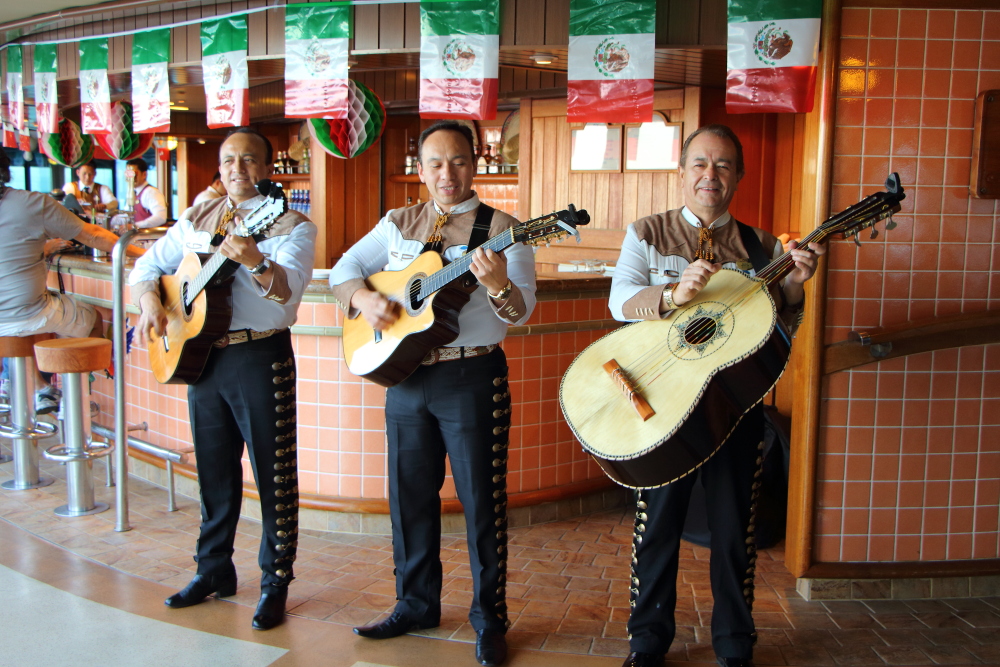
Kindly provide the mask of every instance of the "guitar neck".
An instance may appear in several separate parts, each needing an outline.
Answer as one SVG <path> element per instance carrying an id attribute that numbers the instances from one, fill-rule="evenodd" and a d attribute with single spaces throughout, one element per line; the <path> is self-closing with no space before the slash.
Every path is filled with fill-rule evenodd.
<path id="1" fill-rule="evenodd" d="M 191 282 L 189 288 L 184 296 L 184 307 L 190 306 L 201 292 L 214 281 L 221 282 L 232 276 L 239 267 L 239 263 L 228 258 L 217 251 L 206 261 L 202 268 Z"/>
<path id="2" fill-rule="evenodd" d="M 421 283 L 421 287 L 417 298 L 423 300 L 463 275 L 469 270 L 473 257 L 473 253 L 469 252 L 426 278 Z M 479 247 L 491 250 L 498 253 L 515 244 L 513 227 L 489 239 Z"/>

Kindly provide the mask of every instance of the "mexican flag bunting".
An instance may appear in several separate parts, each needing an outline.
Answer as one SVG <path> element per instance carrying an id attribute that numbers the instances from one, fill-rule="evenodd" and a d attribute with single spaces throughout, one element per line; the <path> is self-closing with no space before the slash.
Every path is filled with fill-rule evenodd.
<path id="1" fill-rule="evenodd" d="M 2 120 L 2 146 L 5 148 L 17 148 L 18 144 L 16 132 L 12 124 L 5 118 Z"/>
<path id="2" fill-rule="evenodd" d="M 444 119 L 449 118 L 491 120 L 496 118 L 498 87 L 499 55 L 499 0 L 422 0 L 420 9 L 421 19 L 420 91 L 419 112 L 422 118 Z"/>
<path id="3" fill-rule="evenodd" d="M 23 69 L 22 62 L 22 50 L 20 45 L 11 45 L 6 48 L 7 62 L 7 74 L 6 83 L 8 99 L 8 111 L 9 119 L 15 129 L 19 131 L 26 131 L 26 116 L 24 104 L 22 73 Z"/>
<path id="4" fill-rule="evenodd" d="M 57 69 L 57 46 L 53 44 L 39 44 L 34 47 L 34 93 L 36 112 L 36 121 L 39 132 L 46 133 L 51 133 L 58 130 L 58 114 L 56 77 Z"/>
<path id="5" fill-rule="evenodd" d="M 170 107 L 168 65 L 170 54 L 170 28 L 137 33 L 133 38 L 132 55 L 132 105 L 133 109 L 132 130 L 137 133 L 168 132 L 170 127 Z"/>
<path id="6" fill-rule="evenodd" d="M 568 88 L 568 122 L 621 123 L 648 122 L 652 120 L 654 85 L 656 0 L 570 0 L 569 49 L 567 68 Z"/>
<path id="7" fill-rule="evenodd" d="M 86 134 L 108 133 L 111 129 L 110 109 L 111 105 L 108 75 L 108 42 L 107 38 L 80 41 L 80 71 L 79 76 L 80 86 L 82 131 Z"/>
<path id="8" fill-rule="evenodd" d="M 810 112 L 813 106 L 817 66 L 822 0 L 728 0 L 728 40 L 726 109 L 728 113 L 794 112 Z"/>
<path id="9" fill-rule="evenodd" d="M 249 122 L 249 102 L 247 54 L 248 44 L 246 15 L 240 15 L 202 23 L 201 34 L 203 75 L 207 106 L 207 124 L 209 128 L 246 126 Z"/>
<path id="10" fill-rule="evenodd" d="M 285 116 L 292 118 L 321 118 L 340 119 L 348 117 L 348 41 L 351 35 L 351 7 L 347 4 L 338 6 L 301 4 L 289 4 L 285 10 Z"/>
<path id="11" fill-rule="evenodd" d="M 27 126 L 18 134 L 18 143 L 17 147 L 24 152 L 32 152 L 32 144 L 30 131 Z"/>

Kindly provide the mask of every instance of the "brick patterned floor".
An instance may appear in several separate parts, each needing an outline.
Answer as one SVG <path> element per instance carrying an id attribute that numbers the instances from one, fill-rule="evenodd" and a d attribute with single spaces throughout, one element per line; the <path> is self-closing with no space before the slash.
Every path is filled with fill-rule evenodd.
<path id="1" fill-rule="evenodd" d="M 1000 598 L 893 601 L 806 602 L 796 594 L 794 578 L 784 569 L 781 546 L 760 552 L 754 616 L 760 636 L 754 659 L 758 665 L 1000 665 Z M 624 656 L 628 651 L 626 632 L 632 511 L 613 511 L 510 531 L 507 596 L 512 625 L 508 638 L 511 646 L 577 654 Z M 198 501 L 178 495 L 179 511 L 166 512 L 166 492 L 136 479 L 130 485 L 131 532 L 115 533 L 115 511 L 78 518 L 56 517 L 51 510 L 65 503 L 64 470 L 46 461 L 43 471 L 59 480 L 50 487 L 27 491 L 0 490 L 0 517 L 66 549 L 109 566 L 177 589 L 187 584 L 196 567 L 191 557 L 199 521 Z M 304 531 L 300 538 L 295 581 L 290 587 L 289 613 L 346 625 L 368 624 L 391 610 L 395 600 L 389 537 Z M 676 641 L 667 657 L 677 661 L 713 661 L 710 643 L 711 595 L 708 580 L 708 550 L 687 544 L 681 551 Z M 441 540 L 444 574 L 442 626 L 420 634 L 444 639 L 474 641 L 474 634 L 466 619 L 472 588 L 464 538 L 448 534 Z M 255 521 L 241 519 L 234 558 L 241 582 L 234 602 L 252 607 L 258 601 L 259 585 L 256 556 L 260 527 Z M 114 492 L 96 480 L 97 498 L 113 504 Z M 12 465 L 0 465 L 0 482 L 11 478 Z"/>

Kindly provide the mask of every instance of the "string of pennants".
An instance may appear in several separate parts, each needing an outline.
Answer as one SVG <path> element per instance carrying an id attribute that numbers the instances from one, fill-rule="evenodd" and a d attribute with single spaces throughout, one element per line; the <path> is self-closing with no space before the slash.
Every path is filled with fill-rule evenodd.
<path id="1" fill-rule="evenodd" d="M 93 138 L 111 156 L 130 155 L 143 145 L 142 135 L 170 131 L 170 28 L 199 23 L 208 128 L 249 125 L 248 14 L 278 8 L 285 9 L 285 117 L 328 121 L 308 124 L 314 133 L 337 127 L 384 127 L 383 103 L 369 89 L 350 84 L 348 77 L 349 41 L 353 33 L 353 5 L 420 2 L 420 75 L 419 114 L 425 118 L 493 120 L 497 111 L 499 59 L 500 0 L 355 0 L 336 2 L 260 7 L 210 19 L 185 21 L 147 30 L 135 30 L 79 41 L 81 125 L 60 117 L 57 104 L 57 44 L 77 39 L 33 43 L 35 117 L 40 146 L 55 160 L 82 163 L 93 151 Z M 643 123 L 652 119 L 655 48 L 656 0 L 570 0 L 567 101 L 569 122 Z M 6 104 L 2 106 L 4 147 L 27 146 L 28 116 L 24 102 L 22 44 L 7 44 Z M 132 34 L 131 100 L 112 103 L 108 75 L 108 37 Z M 745 88 L 737 89 L 732 80 L 749 66 L 733 58 L 734 44 L 730 44 L 730 96 L 741 95 L 738 105 L 730 104 L 730 112 L 808 110 L 770 101 L 771 109 L 756 108 Z M 768 34 L 785 40 L 778 49 L 765 45 L 770 58 L 753 66 L 781 67 L 774 55 L 789 51 L 794 40 L 775 23 Z M 759 17 L 746 17 L 746 0 L 729 0 L 731 43 L 734 25 Z M 815 54 L 818 37 L 815 20 L 810 26 L 811 54 Z M 790 0 L 758 0 L 769 5 L 791 5 Z M 352 150 L 326 150 L 340 157 L 351 157 Z M 331 134 L 319 143 L 334 146 Z"/>

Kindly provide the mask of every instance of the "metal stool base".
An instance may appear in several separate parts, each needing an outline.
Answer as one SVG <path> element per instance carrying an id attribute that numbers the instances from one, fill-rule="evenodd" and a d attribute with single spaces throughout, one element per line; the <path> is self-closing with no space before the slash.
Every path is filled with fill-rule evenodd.
<path id="1" fill-rule="evenodd" d="M 54 483 L 55 479 L 47 476 L 39 476 L 37 483 L 26 485 L 18 485 L 16 480 L 11 480 L 1 483 L 0 487 L 7 490 L 26 490 L 45 487 Z"/>
<path id="2" fill-rule="evenodd" d="M 76 517 L 100 513 L 109 509 L 109 505 L 106 503 L 96 503 L 92 509 L 84 511 L 71 511 L 68 505 L 59 506 L 54 510 L 54 514 L 65 517 Z"/>

